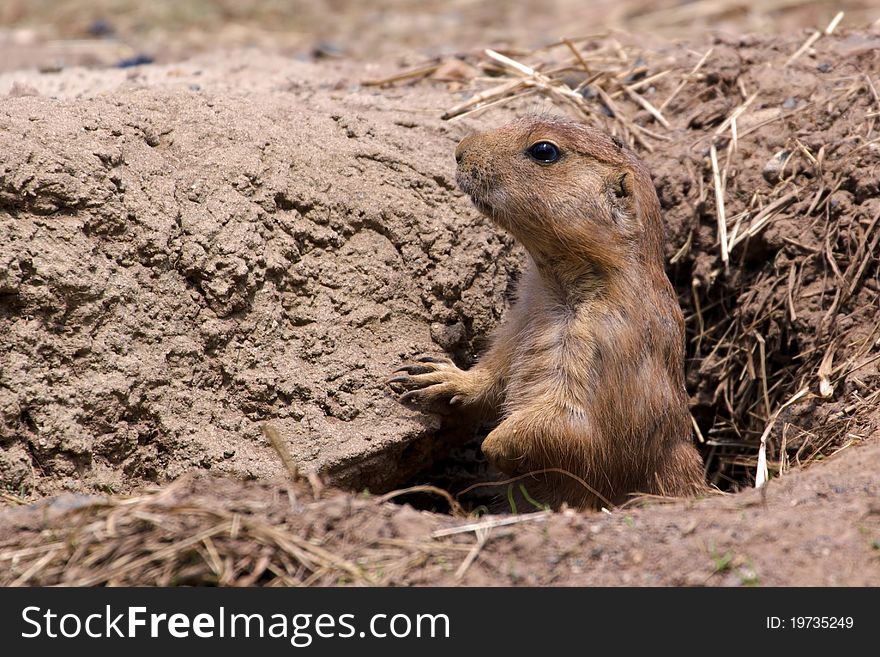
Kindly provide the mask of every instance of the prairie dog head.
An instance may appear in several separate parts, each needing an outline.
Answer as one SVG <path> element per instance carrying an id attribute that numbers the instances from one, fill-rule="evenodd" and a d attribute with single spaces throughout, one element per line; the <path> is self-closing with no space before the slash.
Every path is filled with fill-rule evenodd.
<path id="1" fill-rule="evenodd" d="M 631 151 L 604 133 L 572 120 L 555 116 L 530 116 L 494 130 L 465 137 L 456 148 L 457 181 L 461 189 L 469 195 L 478 209 L 518 239 L 538 262 L 564 258 L 569 265 L 582 261 L 600 270 L 618 269 L 649 254 L 660 258 L 660 234 L 659 205 L 648 172 Z"/>

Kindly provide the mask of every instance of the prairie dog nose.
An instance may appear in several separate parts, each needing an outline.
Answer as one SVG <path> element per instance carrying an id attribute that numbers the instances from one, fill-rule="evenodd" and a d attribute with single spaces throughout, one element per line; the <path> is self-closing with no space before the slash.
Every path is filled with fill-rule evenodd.
<path id="1" fill-rule="evenodd" d="M 459 164 L 462 162 L 465 153 L 473 142 L 475 138 L 474 135 L 468 135 L 462 139 L 456 148 L 454 153 L 456 162 Z"/>

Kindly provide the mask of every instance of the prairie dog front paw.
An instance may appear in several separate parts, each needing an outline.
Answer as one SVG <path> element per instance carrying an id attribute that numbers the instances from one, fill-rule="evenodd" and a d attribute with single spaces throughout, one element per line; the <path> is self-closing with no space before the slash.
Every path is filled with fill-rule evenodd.
<path id="1" fill-rule="evenodd" d="M 473 370 L 461 370 L 449 358 L 423 357 L 412 363 L 408 363 L 397 369 L 387 381 L 397 393 L 403 391 L 399 399 L 402 403 L 411 404 L 423 407 L 441 404 L 458 405 L 468 405 L 477 401 L 481 386 L 481 377 Z"/>

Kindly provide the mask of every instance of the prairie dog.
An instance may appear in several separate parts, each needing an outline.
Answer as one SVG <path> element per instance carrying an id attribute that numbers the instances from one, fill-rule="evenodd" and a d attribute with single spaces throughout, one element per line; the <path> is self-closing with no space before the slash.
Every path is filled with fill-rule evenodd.
<path id="1" fill-rule="evenodd" d="M 479 210 L 523 244 L 530 257 L 510 311 L 477 364 L 465 372 L 445 358 L 424 358 L 401 367 L 388 381 L 406 390 L 400 400 L 426 406 L 445 403 L 470 407 L 500 422 L 483 441 L 482 450 L 491 462 L 507 475 L 535 474 L 522 480 L 531 494 L 545 503 L 595 508 L 620 503 L 635 493 L 685 497 L 706 490 L 701 459 L 693 443 L 684 382 L 684 320 L 674 291 L 665 273 L 662 248 L 663 230 L 658 199 L 647 169 L 628 148 L 604 133 L 563 117 L 532 116 L 462 140 L 455 151 L 458 184 Z"/>

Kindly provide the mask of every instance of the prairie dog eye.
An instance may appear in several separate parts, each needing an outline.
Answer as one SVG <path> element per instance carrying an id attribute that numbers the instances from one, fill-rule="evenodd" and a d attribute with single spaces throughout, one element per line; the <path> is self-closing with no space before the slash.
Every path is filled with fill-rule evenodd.
<path id="1" fill-rule="evenodd" d="M 557 161 L 560 156 L 560 150 L 554 143 L 547 141 L 539 141 L 528 148 L 526 152 L 535 161 L 542 164 L 550 164 Z"/>

